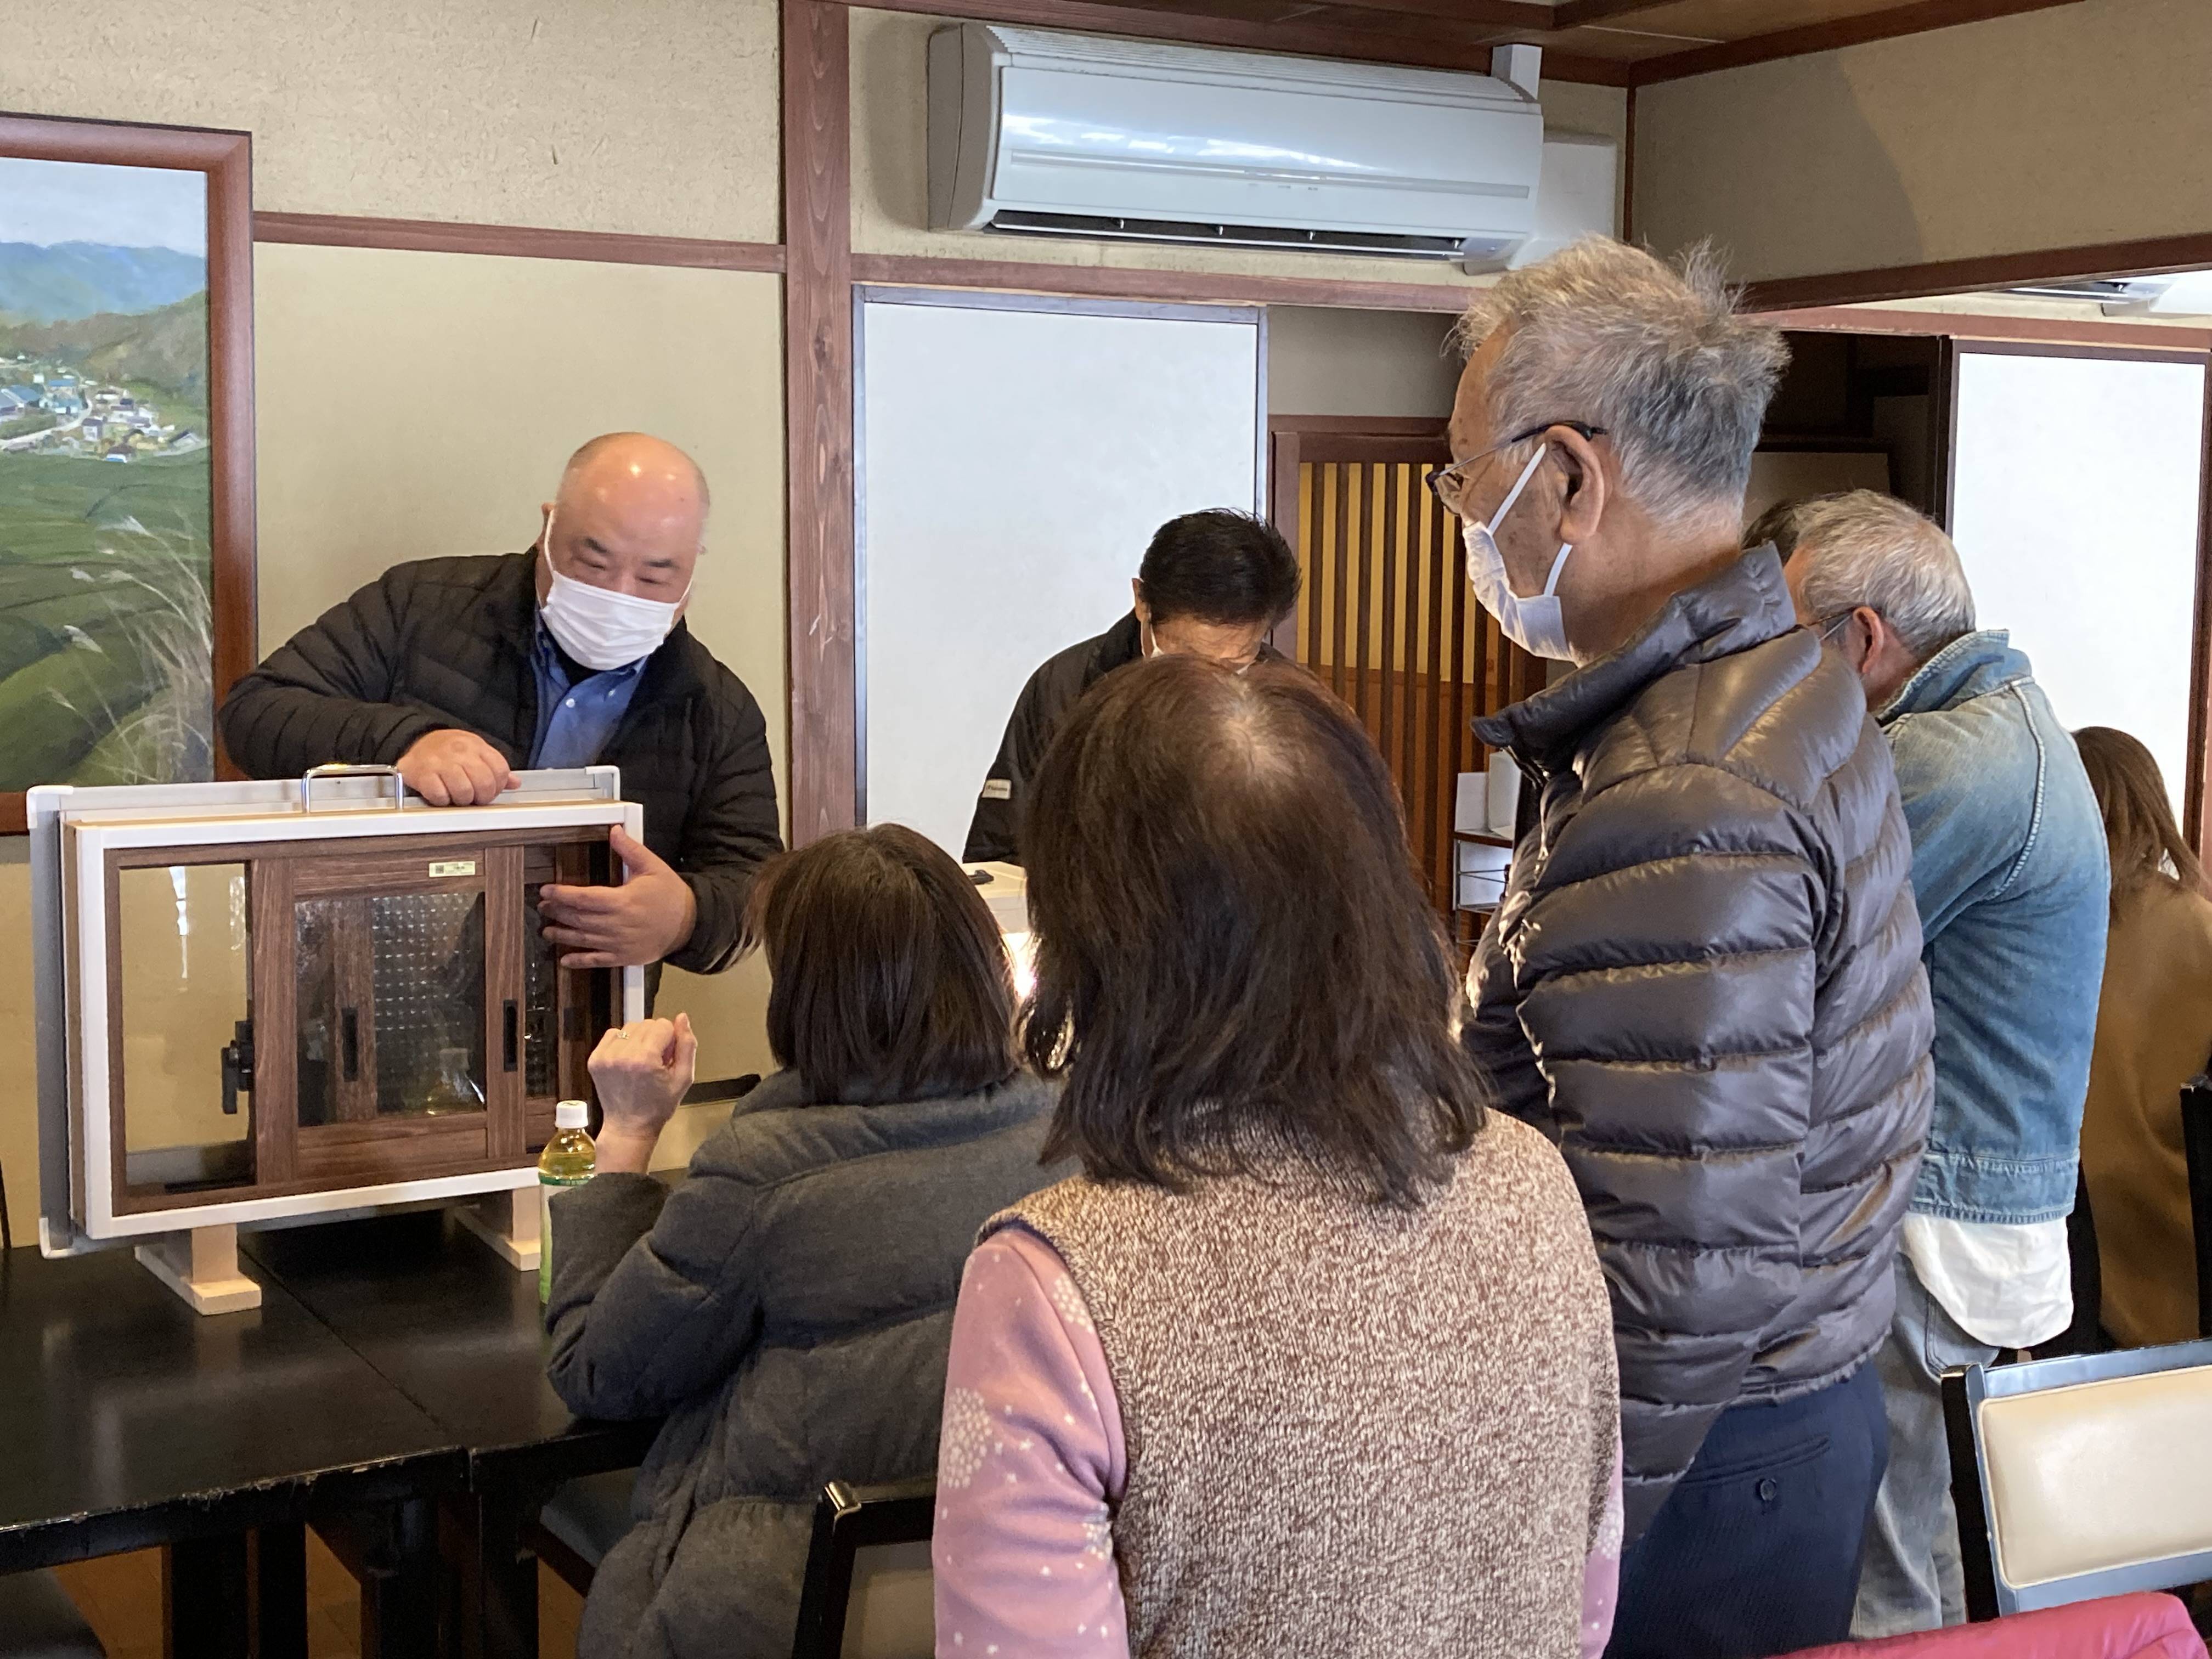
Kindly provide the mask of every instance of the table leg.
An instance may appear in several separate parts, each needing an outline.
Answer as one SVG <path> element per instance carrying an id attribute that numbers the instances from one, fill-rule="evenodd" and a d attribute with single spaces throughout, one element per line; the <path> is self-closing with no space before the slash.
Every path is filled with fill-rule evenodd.
<path id="1" fill-rule="evenodd" d="M 251 1627 L 247 1539 L 243 1533 L 177 1541 L 163 1547 L 162 1566 L 165 1659 L 246 1659 L 250 1651 Z"/>
<path id="2" fill-rule="evenodd" d="M 496 1491 L 480 1494 L 476 1504 L 473 1574 L 477 1594 L 465 1648 L 471 1659 L 535 1659 L 538 1652 L 538 1557 L 521 1541 L 524 1525 L 542 1504 L 522 1493 Z"/>
<path id="3" fill-rule="evenodd" d="M 362 1659 L 413 1659 L 436 1652 L 438 1644 L 438 1561 L 436 1507 L 433 1499 L 419 1498 L 401 1501 L 370 1518 L 363 1556 L 361 1637 Z"/>
<path id="4" fill-rule="evenodd" d="M 255 1659 L 307 1659 L 307 1614 L 305 1525 L 296 1523 L 259 1528 L 252 1535 L 252 1571 L 256 1641 Z"/>

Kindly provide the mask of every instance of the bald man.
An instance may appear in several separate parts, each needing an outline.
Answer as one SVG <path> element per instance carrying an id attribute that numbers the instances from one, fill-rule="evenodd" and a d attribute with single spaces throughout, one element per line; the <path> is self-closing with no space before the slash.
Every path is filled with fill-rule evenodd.
<path id="1" fill-rule="evenodd" d="M 781 844 L 764 719 L 747 687 L 692 636 L 684 622 L 710 503 L 703 473 L 683 450 L 646 434 L 619 432 L 592 440 L 569 459 L 533 546 L 517 555 L 434 559 L 398 565 L 301 632 L 233 689 L 220 712 L 221 733 L 230 758 L 252 777 L 291 778 L 326 762 L 394 765 L 409 787 L 431 805 L 467 805 L 493 799 L 520 769 L 612 764 L 620 768 L 624 797 L 644 806 L 644 843 L 614 832 L 628 878 L 614 887 L 544 886 L 539 896 L 546 937 L 574 968 L 672 963 L 695 972 L 718 972 L 736 959 L 751 872 Z"/>

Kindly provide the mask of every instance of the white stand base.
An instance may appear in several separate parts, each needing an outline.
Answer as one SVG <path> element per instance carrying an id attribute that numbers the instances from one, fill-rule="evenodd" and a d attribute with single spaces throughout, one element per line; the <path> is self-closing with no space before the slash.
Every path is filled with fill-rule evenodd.
<path id="1" fill-rule="evenodd" d="M 526 1272 L 537 1272 L 540 1260 L 539 1221 L 539 1191 L 536 1185 L 494 1193 L 455 1207 L 454 1212 L 463 1225 L 480 1237 L 511 1266 Z"/>
<path id="2" fill-rule="evenodd" d="M 170 1234 L 135 1248 L 136 1259 L 202 1316 L 254 1310 L 262 1304 L 262 1287 L 240 1272 L 237 1261 L 235 1224 L 220 1224 L 191 1229 L 188 1233 Z"/>

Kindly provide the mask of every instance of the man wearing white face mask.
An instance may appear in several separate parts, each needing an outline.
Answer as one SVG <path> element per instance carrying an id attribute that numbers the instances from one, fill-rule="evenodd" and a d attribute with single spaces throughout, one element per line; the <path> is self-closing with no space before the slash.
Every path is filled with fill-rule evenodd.
<path id="1" fill-rule="evenodd" d="M 645 807 L 644 842 L 614 832 L 627 878 L 616 886 L 546 885 L 539 896 L 546 936 L 572 967 L 672 963 L 696 972 L 720 971 L 736 958 L 750 873 L 781 844 L 764 720 L 747 688 L 693 637 L 682 621 L 702 548 L 709 495 L 701 470 L 679 448 L 639 433 L 594 438 L 569 459 L 534 547 L 520 555 L 430 560 L 396 566 L 299 634 L 234 688 L 220 714 L 226 751 L 251 776 L 289 778 L 326 762 L 395 765 L 408 787 L 433 805 L 478 804 L 495 798 L 518 769 L 617 765 L 626 797 Z"/>
<path id="2" fill-rule="evenodd" d="M 1574 671 L 1476 726 L 1486 743 L 1511 750 L 1535 791 L 1508 887 L 1472 965 L 1464 1042 L 1493 1077 L 1501 1106 L 1554 1137 L 1577 1179 L 1612 1297 L 1621 1390 L 1626 1548 L 1608 1659 L 1778 1655 L 1848 1636 L 1862 1540 L 1887 1454 L 1875 1356 L 1890 1329 L 1893 1259 L 1929 1121 L 1932 1024 L 1897 783 L 1856 678 L 1799 628 L 1778 556 L 1738 545 L 1749 460 L 1785 354 L 1776 332 L 1742 318 L 1702 258 L 1680 273 L 1621 244 L 1596 238 L 1507 276 L 1476 298 L 1462 334 L 1472 349 L 1449 427 L 1455 462 L 1431 483 L 1463 520 L 1471 584 L 1510 638 Z"/>

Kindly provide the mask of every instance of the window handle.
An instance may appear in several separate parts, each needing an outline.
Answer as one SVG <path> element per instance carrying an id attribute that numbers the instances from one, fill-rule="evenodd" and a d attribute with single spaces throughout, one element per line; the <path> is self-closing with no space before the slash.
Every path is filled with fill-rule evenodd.
<path id="1" fill-rule="evenodd" d="M 234 1041 L 221 1050 L 222 1109 L 225 1115 L 237 1115 L 240 1095 L 252 1095 L 254 1056 L 252 1020 L 235 1021 Z"/>

